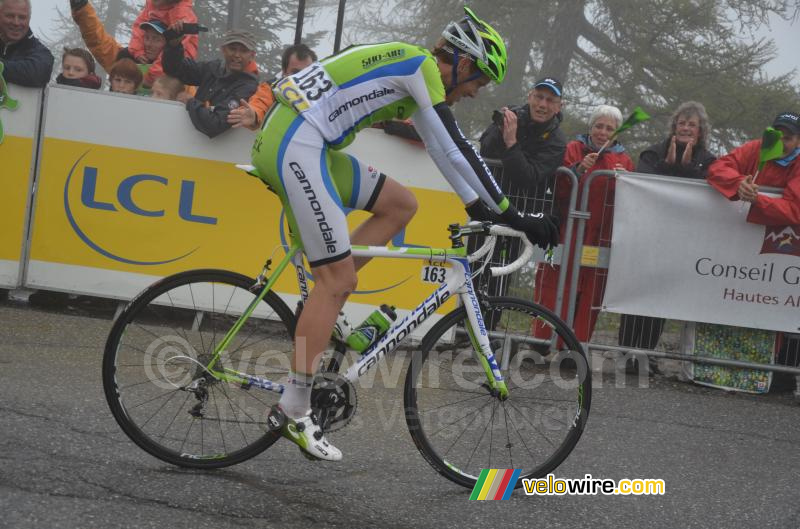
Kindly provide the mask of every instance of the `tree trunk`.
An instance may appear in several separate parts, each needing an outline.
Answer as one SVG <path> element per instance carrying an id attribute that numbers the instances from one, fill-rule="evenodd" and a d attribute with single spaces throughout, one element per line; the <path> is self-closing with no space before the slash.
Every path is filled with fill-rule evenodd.
<path id="1" fill-rule="evenodd" d="M 586 0 L 561 0 L 558 4 L 557 11 L 549 27 L 547 35 L 542 44 L 543 61 L 539 76 L 549 76 L 554 77 L 566 85 L 568 78 L 570 65 L 576 50 L 581 28 L 579 21 L 583 20 Z"/>
<path id="2" fill-rule="evenodd" d="M 107 33 L 117 38 L 117 31 L 121 25 L 125 23 L 123 11 L 123 0 L 108 0 L 105 15 L 105 20 L 102 22 Z"/>

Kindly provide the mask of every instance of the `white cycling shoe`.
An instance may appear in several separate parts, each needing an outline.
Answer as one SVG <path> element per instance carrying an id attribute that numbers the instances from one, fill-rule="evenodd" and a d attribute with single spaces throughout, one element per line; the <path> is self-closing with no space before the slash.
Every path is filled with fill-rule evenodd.
<path id="1" fill-rule="evenodd" d="M 276 405 L 271 410 L 268 416 L 268 424 L 271 431 L 280 431 L 282 436 L 297 444 L 303 454 L 312 458 L 329 461 L 339 461 L 343 458 L 341 451 L 327 441 L 318 423 L 316 416 L 312 413 L 296 419 L 286 416 L 280 407 Z"/>

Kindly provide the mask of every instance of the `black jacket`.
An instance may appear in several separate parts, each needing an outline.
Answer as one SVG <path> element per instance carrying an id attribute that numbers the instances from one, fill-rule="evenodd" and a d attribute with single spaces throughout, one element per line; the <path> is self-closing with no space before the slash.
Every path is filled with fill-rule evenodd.
<path id="1" fill-rule="evenodd" d="M 667 153 L 671 142 L 671 136 L 665 140 L 649 147 L 640 154 L 636 172 L 696 179 L 705 179 L 709 167 L 717 158 L 703 147 L 693 147 L 691 163 L 685 166 L 680 163 L 686 147 L 678 143 L 676 150 L 676 164 L 670 164 L 666 162 Z"/>
<path id="2" fill-rule="evenodd" d="M 46 86 L 50 79 L 54 62 L 54 58 L 50 51 L 34 36 L 30 29 L 26 36 L 20 41 L 13 44 L 6 44 L 0 39 L 0 60 L 4 65 L 3 76 L 7 82 L 23 86 L 39 88 Z"/>
<path id="3" fill-rule="evenodd" d="M 501 129 L 493 123 L 485 130 L 480 139 L 481 153 L 485 157 L 501 159 L 504 170 L 504 180 L 522 189 L 527 189 L 529 196 L 539 194 L 536 190 L 542 191 L 562 163 L 566 149 L 567 141 L 565 134 L 559 128 L 562 118 L 560 113 L 546 123 L 540 124 L 531 120 L 529 105 L 519 107 L 509 107 L 518 115 L 517 142 L 511 149 L 507 149 L 503 140 Z"/>
<path id="4" fill-rule="evenodd" d="M 162 54 L 162 65 L 166 73 L 181 80 L 185 84 L 198 86 L 195 97 L 186 102 L 186 106 L 193 124 L 201 132 L 212 138 L 229 129 L 227 117 L 231 109 L 238 108 L 240 99 L 248 100 L 258 87 L 258 77 L 252 73 L 227 71 L 223 60 L 197 62 L 185 57 L 182 45 L 173 46 L 167 45 Z"/>

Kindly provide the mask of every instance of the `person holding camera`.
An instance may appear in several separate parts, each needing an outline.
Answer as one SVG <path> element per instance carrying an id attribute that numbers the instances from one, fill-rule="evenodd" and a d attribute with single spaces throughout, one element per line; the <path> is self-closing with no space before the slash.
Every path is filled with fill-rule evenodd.
<path id="1" fill-rule="evenodd" d="M 484 157 L 501 159 L 503 169 L 502 177 L 498 179 L 503 191 L 509 195 L 530 199 L 543 200 L 556 169 L 561 165 L 566 149 L 567 142 L 565 134 L 560 130 L 562 97 L 562 84 L 550 76 L 537 81 L 528 96 L 527 103 L 520 107 L 504 107 L 493 115 L 493 122 L 480 137 L 481 153 Z M 530 203 L 526 199 L 524 204 L 514 204 L 529 211 L 539 211 L 545 207 L 543 203 Z"/>
<path id="2" fill-rule="evenodd" d="M 527 105 L 506 107 L 493 113 L 493 123 L 485 130 L 480 139 L 480 153 L 483 157 L 500 159 L 502 166 L 502 172 L 495 171 L 495 178 L 502 190 L 517 209 L 529 213 L 552 212 L 553 181 L 556 169 L 562 164 L 567 144 L 566 136 L 560 128 L 562 97 L 562 84 L 552 77 L 545 77 L 535 83 L 527 98 Z M 500 238 L 492 258 L 492 263 L 501 264 L 513 261 L 520 254 L 519 241 L 515 239 Z M 486 274 L 476 280 L 476 288 L 495 296 L 503 296 L 508 288 L 508 276 L 496 277 Z M 470 246 L 480 243 L 479 238 L 472 238 Z M 486 324 L 492 328 L 493 321 Z"/>

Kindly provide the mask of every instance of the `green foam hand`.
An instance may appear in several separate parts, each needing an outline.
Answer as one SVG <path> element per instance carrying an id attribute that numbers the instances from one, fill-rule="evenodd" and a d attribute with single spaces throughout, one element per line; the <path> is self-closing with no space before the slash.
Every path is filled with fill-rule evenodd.
<path id="1" fill-rule="evenodd" d="M 18 107 L 18 103 L 15 99 L 11 98 L 8 92 L 8 87 L 3 76 L 4 64 L 0 61 L 0 109 L 14 110 Z M 1 118 L 0 121 L 0 144 L 3 144 L 4 133 Z"/>
<path id="2" fill-rule="evenodd" d="M 631 128 L 636 125 L 645 121 L 649 120 L 651 116 L 644 111 L 641 107 L 636 107 L 631 114 L 618 128 L 613 134 L 612 137 L 616 136 L 620 133 Z"/>

